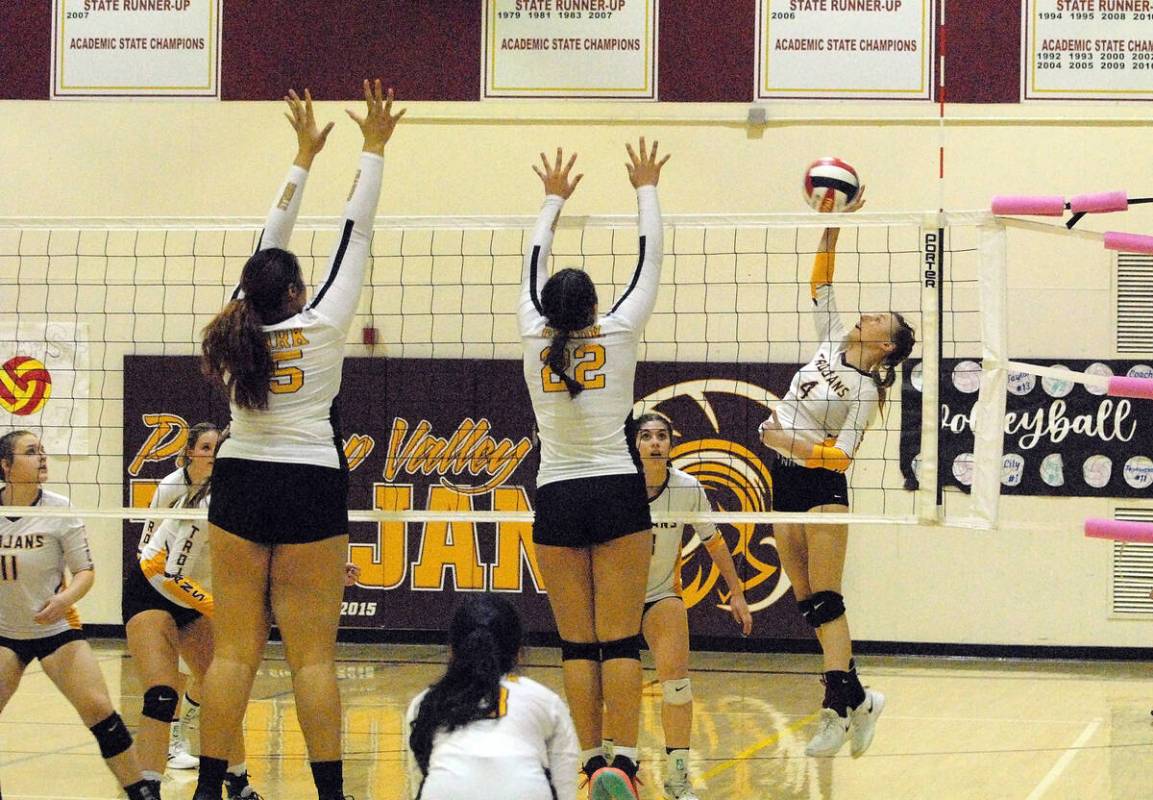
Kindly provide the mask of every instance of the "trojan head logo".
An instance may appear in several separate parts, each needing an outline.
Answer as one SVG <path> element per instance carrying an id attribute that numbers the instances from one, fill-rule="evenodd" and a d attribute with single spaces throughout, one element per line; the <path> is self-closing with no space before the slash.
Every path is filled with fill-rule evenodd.
<path id="1" fill-rule="evenodd" d="M 708 378 L 669 385 L 639 400 L 634 407 L 634 417 L 653 409 L 665 413 L 673 422 L 678 443 L 670 450 L 670 465 L 700 480 L 717 511 L 764 512 L 771 510 L 772 484 L 769 469 L 752 447 L 756 440 L 756 427 L 768 414 L 767 402 L 778 399 L 763 387 L 739 380 Z M 755 612 L 769 607 L 787 593 L 790 585 L 781 567 L 770 525 L 744 523 L 719 525 L 732 554 L 751 611 Z M 689 608 L 706 599 L 716 587 L 720 604 L 728 600 L 719 571 L 705 552 L 697 536 L 683 546 L 683 598 Z"/>
<path id="2" fill-rule="evenodd" d="M 22 416 L 32 415 L 40 411 L 50 398 L 52 379 L 51 374 L 42 362 L 28 356 L 16 356 L 5 362 L 0 370 L 0 407 L 12 414 Z"/>

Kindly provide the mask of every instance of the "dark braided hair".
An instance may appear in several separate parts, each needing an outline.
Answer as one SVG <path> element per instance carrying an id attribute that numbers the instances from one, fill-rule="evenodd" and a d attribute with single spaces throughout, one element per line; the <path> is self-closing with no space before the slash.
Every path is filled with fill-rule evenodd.
<path id="1" fill-rule="evenodd" d="M 240 284 L 241 296 L 229 302 L 204 329 L 202 345 L 202 370 L 208 378 L 224 386 L 227 393 L 240 407 L 248 409 L 267 409 L 269 386 L 275 367 L 262 325 L 276 323 L 287 292 L 291 287 L 303 292 L 304 286 L 300 267 L 295 254 L 278 248 L 268 248 L 257 252 L 249 258 L 243 269 Z"/>
<path id="2" fill-rule="evenodd" d="M 438 731 L 451 732 L 472 722 L 495 716 L 499 709 L 502 677 L 515 667 L 521 646 L 522 628 L 516 610 L 507 598 L 494 593 L 467 595 L 455 613 L 449 628 L 450 658 L 445 675 L 430 687 L 411 726 L 409 743 L 422 773 L 427 775 L 435 736 Z"/>
<path id="3" fill-rule="evenodd" d="M 572 268 L 564 268 L 552 275 L 542 287 L 540 299 L 542 312 L 553 332 L 547 356 L 543 359 L 551 371 L 563 381 L 572 398 L 584 390 L 584 386 L 567 373 L 569 362 L 566 347 L 572 333 L 593 324 L 595 311 L 598 302 L 595 287 L 585 271 Z"/>
<path id="4" fill-rule="evenodd" d="M 871 375 L 878 389 L 879 399 L 879 406 L 883 411 L 886 400 L 887 389 L 894 384 L 896 377 L 896 368 L 901 365 L 910 354 L 916 342 L 915 332 L 902 315 L 896 312 L 892 312 L 892 316 L 897 323 L 897 327 L 892 336 L 893 350 L 886 354 L 879 365 L 887 368 L 883 376 L 879 367 L 874 369 Z"/>

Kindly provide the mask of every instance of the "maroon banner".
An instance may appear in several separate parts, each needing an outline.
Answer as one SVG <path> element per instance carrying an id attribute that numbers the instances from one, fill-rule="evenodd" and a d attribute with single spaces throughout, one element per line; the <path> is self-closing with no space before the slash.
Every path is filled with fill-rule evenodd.
<path id="1" fill-rule="evenodd" d="M 533 415 L 519 360 L 348 358 L 345 363 L 339 411 L 351 474 L 349 508 L 397 511 L 515 511 L 532 509 L 537 458 L 533 440 Z M 514 596 L 529 632 L 555 630 L 532 549 L 530 523 L 364 522 L 350 525 L 350 559 L 361 567 L 360 584 L 345 595 L 344 627 L 423 631 L 444 629 L 457 592 L 498 590 Z M 765 416 L 765 397 L 783 394 L 797 365 L 649 363 L 638 366 L 637 399 L 671 417 L 679 434 L 672 452 L 673 464 L 699 477 L 715 508 L 736 511 L 770 510 L 769 452 L 757 441 L 756 428 Z M 130 356 L 125 359 L 124 454 L 126 504 L 146 505 L 156 482 L 171 471 L 189 426 L 203 420 L 227 423 L 227 406 L 204 382 L 194 357 Z M 800 619 L 783 576 L 770 525 L 721 525 L 754 614 L 756 639 L 811 638 L 813 632 Z M 685 543 L 684 592 L 693 635 L 740 638 L 738 629 L 721 605 L 728 597 L 718 571 L 696 537 Z M 125 564 L 129 567 L 141 529 L 139 523 L 125 523 Z"/>

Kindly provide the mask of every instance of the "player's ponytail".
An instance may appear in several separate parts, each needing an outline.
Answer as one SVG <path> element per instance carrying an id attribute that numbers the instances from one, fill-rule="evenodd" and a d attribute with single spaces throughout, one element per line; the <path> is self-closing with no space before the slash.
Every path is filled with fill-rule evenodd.
<path id="1" fill-rule="evenodd" d="M 879 401 L 879 407 L 883 411 L 887 396 L 887 389 L 893 385 L 896 379 L 896 368 L 902 364 L 909 356 L 916 342 L 915 331 L 899 313 L 893 312 L 892 316 L 897 323 L 897 327 L 892 336 L 893 350 L 886 354 L 878 366 L 870 373 L 878 389 Z M 881 371 L 882 367 L 886 368 L 883 375 Z"/>
<path id="2" fill-rule="evenodd" d="M 451 654 L 445 675 L 428 690 L 411 725 L 409 743 L 422 773 L 427 775 L 435 736 L 438 731 L 451 732 L 476 720 L 499 717 L 503 714 L 501 678 L 514 668 L 518 660 L 522 636 L 521 624 L 513 605 L 501 595 L 486 593 L 467 596 L 454 615 L 449 632 Z"/>
<path id="3" fill-rule="evenodd" d="M 19 439 L 26 435 L 35 435 L 31 431 L 25 430 L 13 430 L 0 437 L 0 480 L 6 484 L 8 480 L 7 476 L 8 468 L 13 462 L 15 454 L 16 444 Z"/>
<path id="4" fill-rule="evenodd" d="M 245 264 L 240 283 L 240 295 L 229 303 L 204 329 L 202 347 L 202 370 L 207 377 L 223 386 L 231 399 L 243 409 L 267 409 L 269 386 L 275 367 L 263 325 L 272 324 L 284 318 L 282 314 L 286 293 L 291 287 L 303 292 L 303 283 L 298 262 L 292 253 L 275 247 L 256 252 Z"/>
<path id="5" fill-rule="evenodd" d="M 597 304 L 597 294 L 591 280 L 584 271 L 566 267 L 552 275 L 541 289 L 541 310 L 554 334 L 544 360 L 551 371 L 563 381 L 572 398 L 584 391 L 584 386 L 567 373 L 569 365 L 567 345 L 572 333 L 594 324 Z"/>

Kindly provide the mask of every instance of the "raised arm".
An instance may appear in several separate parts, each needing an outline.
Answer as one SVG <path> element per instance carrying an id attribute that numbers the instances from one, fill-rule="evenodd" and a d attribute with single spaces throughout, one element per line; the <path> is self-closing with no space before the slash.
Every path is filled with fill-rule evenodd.
<path id="1" fill-rule="evenodd" d="M 576 188 L 583 176 L 579 174 L 569 177 L 578 155 L 573 154 L 565 164 L 562 149 L 558 147 L 554 165 L 550 163 L 544 152 L 540 153 L 543 170 L 534 165 L 533 169 L 543 183 L 545 198 L 534 229 L 531 243 L 524 255 L 520 300 L 518 308 L 518 321 L 520 333 L 524 335 L 541 312 L 539 296 L 541 287 L 547 278 L 546 272 L 556 224 L 564 204 Z"/>
<path id="2" fill-rule="evenodd" d="M 654 141 L 651 152 L 647 151 L 644 137 L 640 137 L 638 154 L 630 144 L 626 145 L 630 163 L 626 164 L 630 181 L 637 191 L 639 244 L 638 262 L 628 286 L 612 308 L 611 313 L 622 319 L 635 330 L 643 328 L 654 308 L 660 283 L 660 275 L 663 258 L 663 226 L 657 192 L 661 170 L 670 156 L 657 160 L 659 142 Z"/>
<path id="3" fill-rule="evenodd" d="M 822 341 L 839 341 L 847 334 L 835 304 L 832 288 L 835 269 L 836 247 L 840 229 L 835 227 L 825 228 L 818 246 L 811 273 L 810 284 L 811 298 L 817 309 L 817 323 L 818 335 Z M 865 187 L 861 186 L 853 200 L 845 209 L 846 213 L 859 210 L 865 203 L 864 193 Z"/>
<path id="4" fill-rule="evenodd" d="M 348 115 L 361 127 L 364 142 L 357 174 L 346 206 L 341 235 L 336 248 L 329 260 L 324 276 L 315 288 L 315 294 L 309 308 L 315 310 L 345 332 L 354 318 L 361 292 L 369 256 L 373 224 L 381 189 L 384 149 L 405 110 L 392 115 L 393 89 L 383 93 L 378 79 L 372 83 L 364 80 L 363 89 L 367 110 L 364 118 L 349 110 Z"/>

